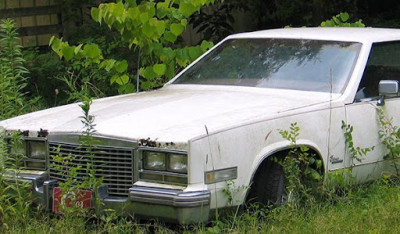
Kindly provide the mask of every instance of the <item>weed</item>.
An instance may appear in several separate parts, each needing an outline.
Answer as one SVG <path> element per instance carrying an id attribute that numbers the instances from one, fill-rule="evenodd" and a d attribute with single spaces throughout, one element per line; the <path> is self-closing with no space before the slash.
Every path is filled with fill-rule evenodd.
<path id="1" fill-rule="evenodd" d="M 307 146 L 301 145 L 297 145 L 297 139 L 300 134 L 300 129 L 297 123 L 292 123 L 289 130 L 279 130 L 279 132 L 282 137 L 290 142 L 290 149 L 287 155 L 282 159 L 274 159 L 282 166 L 286 181 L 286 188 L 288 204 L 296 206 L 299 203 L 310 200 L 313 196 L 312 194 L 322 182 L 322 177 L 319 171 L 321 170 L 322 162 Z"/>
<path id="2" fill-rule="evenodd" d="M 67 173 L 65 181 L 60 183 L 59 185 L 62 191 L 60 196 L 61 196 L 60 212 L 71 215 L 73 219 L 76 216 L 84 216 L 89 214 L 89 210 L 83 208 L 83 201 L 82 200 L 87 194 L 83 191 L 88 190 L 93 191 L 95 203 L 94 211 L 98 210 L 101 204 L 98 192 L 104 178 L 96 176 L 97 171 L 94 164 L 94 155 L 93 150 L 95 149 L 96 139 L 92 136 L 95 132 L 94 116 L 90 115 L 89 113 L 92 101 L 90 98 L 86 98 L 80 106 L 83 112 L 83 116 L 80 117 L 84 128 L 83 134 L 80 138 L 80 150 L 86 152 L 85 155 L 71 155 L 73 154 L 65 155 L 61 154 L 59 148 L 57 149 L 58 155 L 51 155 L 54 161 L 53 167 L 59 170 L 66 170 Z M 76 164 L 76 161 L 86 162 L 82 164 L 84 165 Z"/>
<path id="3" fill-rule="evenodd" d="M 383 159 L 387 159 L 391 161 L 394 168 L 397 176 L 400 176 L 400 160 L 399 162 L 400 156 L 400 127 L 393 125 L 393 119 L 385 116 L 384 112 L 381 108 L 377 108 L 378 117 L 378 121 L 380 125 L 379 134 L 381 141 L 386 147 L 388 150 L 388 152 Z"/>
<path id="4" fill-rule="evenodd" d="M 17 150 L 21 147 L 22 137 L 19 132 L 14 132 L 10 138 L 6 140 L 4 132 L 0 132 L 0 142 L 2 142 L 0 146 L 0 173 L 1 171 L 0 180 L 0 230 L 8 230 L 10 224 L 24 227 L 29 224 L 25 221 L 31 218 L 32 209 L 31 205 L 33 201 L 32 197 L 31 184 L 24 180 L 20 180 L 21 172 L 23 168 L 23 161 L 26 156 L 21 152 Z"/>
<path id="5" fill-rule="evenodd" d="M 363 158 L 364 157 L 370 152 L 374 150 L 375 146 L 370 147 L 366 148 L 361 148 L 357 146 L 354 145 L 352 134 L 353 130 L 353 126 L 352 126 L 344 121 L 342 121 L 342 125 L 341 127 L 344 132 L 346 146 L 349 151 L 352 162 L 351 168 L 355 166 L 354 159 L 358 162 L 362 162 Z"/>
<path id="6" fill-rule="evenodd" d="M 28 74 L 28 70 L 23 65 L 25 61 L 21 51 L 21 47 L 18 43 L 19 40 L 14 21 L 10 19 L 5 19 L 0 24 L 0 120 L 9 118 L 27 112 L 32 111 L 32 106 L 35 106 L 38 100 L 39 99 L 35 98 L 28 100 L 24 91 L 24 89 L 27 85 L 25 76 Z"/>

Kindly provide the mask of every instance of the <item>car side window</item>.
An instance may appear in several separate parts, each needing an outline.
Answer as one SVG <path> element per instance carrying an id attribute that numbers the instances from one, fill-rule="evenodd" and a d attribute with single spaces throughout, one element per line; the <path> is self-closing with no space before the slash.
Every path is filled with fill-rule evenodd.
<path id="1" fill-rule="evenodd" d="M 366 68 L 365 67 L 364 73 L 357 92 L 355 99 L 356 102 L 366 100 L 373 100 L 377 99 L 379 95 L 379 91 L 378 87 L 381 80 L 396 80 L 400 81 L 400 41 L 393 41 L 395 42 L 375 43 L 373 44 Z"/>

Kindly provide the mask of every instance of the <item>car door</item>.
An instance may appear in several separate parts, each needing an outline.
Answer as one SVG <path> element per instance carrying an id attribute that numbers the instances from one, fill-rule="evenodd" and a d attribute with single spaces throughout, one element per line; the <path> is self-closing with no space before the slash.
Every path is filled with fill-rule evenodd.
<path id="1" fill-rule="evenodd" d="M 393 97 L 386 97 L 384 105 L 378 106 L 379 94 L 379 82 L 382 80 L 395 80 L 400 81 L 400 41 L 392 41 L 394 42 L 374 43 L 372 47 L 367 64 L 354 101 L 352 104 L 346 105 L 346 122 L 354 128 L 352 132 L 354 147 L 369 148 L 374 147 L 372 151 L 363 156 L 361 162 L 354 160 L 347 149 L 345 165 L 353 168 L 353 174 L 358 179 L 362 181 L 378 177 L 385 171 L 393 171 L 393 163 L 383 158 L 388 152 L 385 146 L 381 142 L 379 135 L 379 131 L 381 128 L 378 117 L 378 109 L 381 109 L 386 119 L 392 119 L 394 126 L 400 126 L 400 99 L 399 95 L 393 95 Z"/>

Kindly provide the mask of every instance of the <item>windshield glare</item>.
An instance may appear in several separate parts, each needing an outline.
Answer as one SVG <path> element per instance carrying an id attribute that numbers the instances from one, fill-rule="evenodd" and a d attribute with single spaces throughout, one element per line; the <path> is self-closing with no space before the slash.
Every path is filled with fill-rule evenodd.
<path id="1" fill-rule="evenodd" d="M 174 81 L 173 84 L 192 84 L 223 85 L 244 86 L 268 88 L 289 89 L 311 91 L 340 93 L 344 89 L 357 57 L 359 51 L 361 47 L 361 43 L 311 40 L 273 39 L 232 39 L 225 42 L 187 70 Z"/>

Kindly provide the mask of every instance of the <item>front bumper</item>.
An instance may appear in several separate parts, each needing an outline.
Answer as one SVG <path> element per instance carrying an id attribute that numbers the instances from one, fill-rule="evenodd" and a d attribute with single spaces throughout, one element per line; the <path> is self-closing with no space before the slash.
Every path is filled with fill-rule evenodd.
<path id="1" fill-rule="evenodd" d="M 104 210 L 108 209 L 112 209 L 120 216 L 130 216 L 149 219 L 158 219 L 164 221 L 185 224 L 205 222 L 209 219 L 211 194 L 208 190 L 200 191 L 186 192 L 181 190 L 160 188 L 141 186 L 132 186 L 129 190 L 129 195 L 126 197 L 113 197 L 108 195 L 106 186 L 102 186 L 97 192 L 101 200 L 102 205 L 100 209 Z M 33 173 L 23 172 L 16 177 L 13 177 L 8 174 L 4 175 L 11 181 L 24 181 L 31 184 L 34 198 L 34 203 L 41 206 L 47 210 L 52 212 L 53 188 L 58 186 L 57 180 L 48 180 L 48 174 L 44 172 L 37 172 Z"/>
<path id="2" fill-rule="evenodd" d="M 157 217 L 167 221 L 177 221 L 182 224 L 204 222 L 208 220 L 210 211 L 210 201 L 211 195 L 208 190 L 204 191 L 186 192 L 178 190 L 168 189 L 152 188 L 141 186 L 133 186 L 129 191 L 129 198 L 133 205 L 136 215 L 141 216 L 146 218 Z"/>

